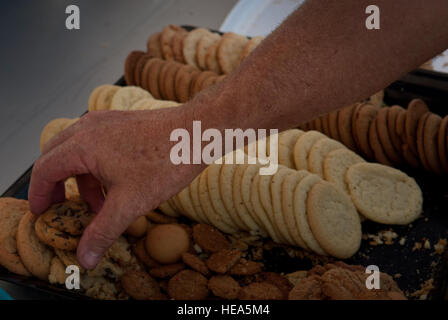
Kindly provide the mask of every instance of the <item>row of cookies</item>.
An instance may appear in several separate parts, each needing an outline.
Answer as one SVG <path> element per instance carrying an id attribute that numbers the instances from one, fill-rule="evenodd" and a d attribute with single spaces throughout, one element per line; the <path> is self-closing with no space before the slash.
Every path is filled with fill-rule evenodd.
<path id="1" fill-rule="evenodd" d="M 430 112 L 426 104 L 421 99 L 413 99 L 406 109 L 397 105 L 389 107 L 379 107 L 369 103 L 358 103 L 325 115 L 301 126 L 304 130 L 318 130 L 333 138 L 342 142 L 349 148 L 362 154 L 366 159 L 374 160 L 386 165 L 399 167 L 403 165 L 407 165 L 416 168 L 423 168 L 428 171 L 440 174 L 448 173 L 448 149 L 447 134 L 448 116 L 443 118 L 436 114 Z"/>
<path id="2" fill-rule="evenodd" d="M 226 33 L 222 36 L 203 28 L 197 28 L 189 32 L 181 27 L 173 25 L 168 25 L 161 31 L 150 36 L 147 42 L 147 53 L 151 55 L 168 61 L 172 60 L 192 66 L 201 70 L 207 70 L 212 71 L 218 74 L 227 74 L 233 71 L 261 42 L 265 38 L 260 36 L 249 39 L 247 37 L 230 32 Z"/>
<path id="3" fill-rule="evenodd" d="M 157 99 L 177 101 L 185 103 L 200 91 L 222 80 L 225 76 L 220 76 L 216 73 L 212 71 L 202 71 L 192 66 L 187 65 L 174 61 L 168 61 L 157 58 L 153 58 L 141 51 L 133 51 L 128 56 L 125 63 L 125 77 L 127 85 L 134 85 L 139 86 L 148 91 Z"/>

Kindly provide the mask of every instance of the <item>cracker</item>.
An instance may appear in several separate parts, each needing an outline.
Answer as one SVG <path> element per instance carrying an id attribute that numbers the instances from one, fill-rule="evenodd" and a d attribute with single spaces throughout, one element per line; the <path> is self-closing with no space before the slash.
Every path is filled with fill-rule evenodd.
<path id="1" fill-rule="evenodd" d="M 323 176 L 326 181 L 333 183 L 342 190 L 349 194 L 348 188 L 345 182 L 345 176 L 348 169 L 353 165 L 357 163 L 365 162 L 362 158 L 352 151 L 344 148 L 345 149 L 337 149 L 330 152 L 325 156 L 323 163 Z"/>
<path id="2" fill-rule="evenodd" d="M 115 93 L 122 87 L 113 85 L 114 86 L 110 86 L 103 88 L 104 89 L 99 92 L 96 102 L 95 110 L 109 110 L 111 106 L 112 99 L 115 94 Z"/>
<path id="3" fill-rule="evenodd" d="M 316 184 L 310 189 L 307 199 L 307 215 L 310 227 L 313 234 L 321 247 L 329 254 L 338 258 L 343 259 L 353 256 L 358 250 L 360 246 L 362 235 L 360 219 L 355 207 L 347 194 L 329 183 L 323 181 Z"/>
<path id="4" fill-rule="evenodd" d="M 331 139 L 320 139 L 313 144 L 309 152 L 307 161 L 308 165 L 308 169 L 309 171 L 318 175 L 323 178 L 323 161 L 327 154 L 334 150 L 341 149 L 346 149 L 346 147 L 339 142 L 335 140 Z"/>
<path id="5" fill-rule="evenodd" d="M 161 50 L 160 40 L 161 32 L 157 32 L 157 33 L 152 34 L 149 38 L 147 42 L 147 49 L 148 53 L 152 55 L 157 58 L 163 58 L 162 49 Z"/>
<path id="6" fill-rule="evenodd" d="M 142 56 L 146 53 L 142 51 L 132 51 L 127 57 L 125 63 L 124 77 L 125 77 L 126 84 L 130 86 L 135 84 L 135 79 L 134 75 L 135 67 L 137 63 L 141 56 Z"/>
<path id="7" fill-rule="evenodd" d="M 438 148 L 438 133 L 442 119 L 441 117 L 433 113 L 430 113 L 425 123 L 423 137 L 423 144 L 425 156 L 427 160 L 428 164 L 432 171 L 442 175 L 443 172 L 441 162 L 439 157 Z"/>
<path id="8" fill-rule="evenodd" d="M 27 270 L 31 272 L 33 275 L 42 280 L 47 280 L 50 273 L 50 267 L 53 256 L 53 252 L 37 238 L 34 226 L 38 217 L 29 211 L 21 218 L 17 233 L 17 248 L 20 257 Z"/>
<path id="9" fill-rule="evenodd" d="M 295 168 L 293 152 L 294 151 L 294 147 L 297 141 L 304 133 L 302 130 L 296 129 L 292 129 L 283 132 L 279 134 L 278 143 L 278 163 L 285 166 L 289 168 Z"/>
<path id="10" fill-rule="evenodd" d="M 294 191 L 298 183 L 304 178 L 309 175 L 309 172 L 305 170 L 299 170 L 294 173 L 287 175 L 283 181 L 281 188 L 281 192 L 282 210 L 288 230 L 295 244 L 305 249 L 309 249 L 300 234 L 296 221 L 294 214 L 293 201 Z"/>
<path id="11" fill-rule="evenodd" d="M 352 133 L 352 124 L 351 126 L 353 112 L 356 105 L 350 105 L 339 110 L 337 119 L 338 123 L 338 132 L 340 137 L 340 141 L 351 150 L 356 150 L 356 145 Z"/>
<path id="12" fill-rule="evenodd" d="M 307 247 L 316 253 L 322 255 L 327 255 L 318 242 L 312 232 L 308 222 L 307 213 L 307 199 L 309 191 L 313 185 L 322 181 L 322 180 L 318 175 L 310 174 L 302 179 L 296 186 L 294 191 L 293 206 L 294 210 L 294 214 L 299 231 L 302 238 L 306 242 Z"/>
<path id="13" fill-rule="evenodd" d="M 180 27 L 175 25 L 167 25 L 162 31 L 160 37 L 160 43 L 162 52 L 164 59 L 168 61 L 170 60 L 174 60 L 174 54 L 171 46 L 172 40 L 175 34 L 179 31 L 183 30 L 184 29 Z"/>
<path id="14" fill-rule="evenodd" d="M 223 73 L 227 74 L 233 71 L 238 66 L 240 61 L 240 57 L 243 51 L 249 40 L 244 36 L 230 32 L 224 34 L 221 39 L 218 45 L 216 54 L 219 65 Z"/>
<path id="15" fill-rule="evenodd" d="M 183 53 L 184 59 L 188 65 L 195 66 L 193 67 L 199 68 L 196 61 L 196 52 L 197 44 L 203 36 L 207 35 L 211 33 L 209 30 L 202 28 L 198 28 L 194 30 L 189 32 L 187 36 L 184 38 Z"/>
<path id="16" fill-rule="evenodd" d="M 237 212 L 233 200 L 233 177 L 237 168 L 237 164 L 223 164 L 220 171 L 219 182 L 219 188 L 222 201 L 234 224 L 238 226 L 239 229 L 244 230 L 250 231 L 249 227 L 248 227 L 240 217 Z"/>
<path id="17" fill-rule="evenodd" d="M 247 43 L 243 50 L 242 51 L 239 59 L 241 64 L 244 59 L 248 57 L 251 52 L 261 43 L 264 38 L 263 36 L 257 36 L 252 38 L 247 42 Z"/>
<path id="18" fill-rule="evenodd" d="M 210 46 L 215 45 L 221 40 L 221 36 L 218 34 L 214 33 L 204 34 L 197 43 L 196 50 L 196 61 L 199 68 L 203 70 L 207 70 L 206 62 L 205 58 L 206 58 L 207 51 Z"/>
<path id="19" fill-rule="evenodd" d="M 296 171 L 288 168 L 280 168 L 273 176 L 270 185 L 270 190 L 272 202 L 272 206 L 274 215 L 274 220 L 275 224 L 281 235 L 289 244 L 294 244 L 294 241 L 292 235 L 290 235 L 282 208 L 282 185 L 284 180 L 288 175 L 292 175 L 296 173 Z"/>
<path id="20" fill-rule="evenodd" d="M 227 233 L 234 233 L 237 229 L 231 225 L 227 224 L 227 220 L 220 215 L 215 210 L 211 201 L 208 184 L 208 176 L 207 178 L 209 167 L 203 171 L 200 176 L 199 181 L 199 198 L 202 210 L 205 214 L 210 222 L 216 227 L 221 230 Z"/>
<path id="21" fill-rule="evenodd" d="M 359 163 L 350 167 L 346 174 L 346 180 L 353 203 L 363 216 L 378 223 L 403 225 L 408 224 L 415 220 L 421 213 L 423 200 L 421 191 L 415 180 L 399 170 L 378 164 L 368 163 Z"/>
<path id="22" fill-rule="evenodd" d="M 141 88 L 133 86 L 129 86 L 125 87 L 121 87 L 114 95 L 111 102 L 111 110 L 129 110 L 134 103 L 139 100 L 145 98 L 152 98 L 151 94 L 145 90 Z"/>
<path id="23" fill-rule="evenodd" d="M 31 275 L 23 263 L 17 251 L 17 243 L 16 239 L 19 223 L 25 214 L 29 209 L 28 201 L 5 197 L 6 198 L 0 198 L 0 265 L 4 267 L 13 273 L 25 276 L 29 276 Z"/>
<path id="24" fill-rule="evenodd" d="M 317 131 L 311 131 L 307 132 L 298 138 L 293 150 L 294 163 L 297 170 L 308 170 L 308 162 L 307 160 L 308 154 L 313 144 L 317 141 L 321 139 L 327 139 L 327 137 L 321 133 Z"/>
<path id="25" fill-rule="evenodd" d="M 416 142 L 418 141 L 416 136 L 418 125 L 419 120 L 425 113 L 429 111 L 427 105 L 420 99 L 413 99 L 408 105 L 405 126 L 405 132 L 407 143 L 414 154 L 418 154 L 417 146 Z"/>
<path id="26" fill-rule="evenodd" d="M 222 72 L 219 65 L 217 57 L 217 52 L 218 44 L 215 44 L 210 46 L 207 50 L 205 57 L 205 61 L 206 69 L 210 71 L 212 71 L 218 74 L 221 74 Z"/>

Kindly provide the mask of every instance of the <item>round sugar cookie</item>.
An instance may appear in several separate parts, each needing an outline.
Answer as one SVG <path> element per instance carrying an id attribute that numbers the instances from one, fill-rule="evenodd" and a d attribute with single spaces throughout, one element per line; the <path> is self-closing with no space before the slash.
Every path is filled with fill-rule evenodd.
<path id="1" fill-rule="evenodd" d="M 173 53 L 173 59 L 183 64 L 185 63 L 184 57 L 183 54 L 183 43 L 184 39 L 188 33 L 185 29 L 183 29 L 176 31 L 176 32 L 172 39 L 171 46 Z"/>
<path id="2" fill-rule="evenodd" d="M 243 222 L 247 225 L 250 230 L 254 232 L 258 232 L 266 236 L 266 233 L 262 227 L 253 218 L 245 204 L 242 197 L 241 186 L 242 188 L 242 180 L 244 172 L 249 165 L 247 164 L 240 164 L 235 171 L 232 184 L 233 185 L 232 189 L 234 205 L 237 213 Z"/>
<path id="3" fill-rule="evenodd" d="M 186 186 L 177 196 L 177 197 L 180 203 L 184 209 L 187 216 L 188 217 L 194 221 L 199 222 L 201 222 L 201 220 L 196 213 L 196 211 L 193 205 L 192 198 L 191 200 L 190 190 L 189 186 Z"/>
<path id="4" fill-rule="evenodd" d="M 184 103 L 188 101 L 190 96 L 190 90 L 192 79 L 194 75 L 199 73 L 199 71 L 189 72 L 184 71 L 180 70 L 178 73 L 179 77 L 177 80 L 178 82 L 176 86 L 176 96 L 181 103 Z"/>
<path id="5" fill-rule="evenodd" d="M 196 60 L 198 67 L 202 70 L 207 70 L 206 61 L 206 57 L 207 51 L 209 47 L 216 44 L 220 41 L 221 37 L 219 34 L 213 33 L 208 33 L 210 34 L 206 34 L 198 41 L 196 49 Z"/>
<path id="6" fill-rule="evenodd" d="M 295 245 L 297 245 L 305 249 L 309 249 L 300 234 L 299 229 L 296 223 L 294 212 L 293 203 L 294 191 L 298 183 L 304 178 L 309 175 L 309 172 L 305 170 L 300 170 L 286 176 L 282 184 L 281 191 L 282 211 L 285 218 L 286 225 Z"/>
<path id="7" fill-rule="evenodd" d="M 165 201 L 160 204 L 158 208 L 162 211 L 165 215 L 173 217 L 179 217 L 179 215 L 174 208 L 173 209 L 168 201 Z"/>
<path id="8" fill-rule="evenodd" d="M 237 225 L 239 229 L 245 230 L 249 231 L 249 228 L 240 217 L 237 212 L 234 204 L 233 197 L 233 177 L 238 166 L 237 164 L 223 164 L 221 168 L 219 179 L 220 188 L 220 192 L 223 203 L 233 222 L 233 223 Z"/>
<path id="9" fill-rule="evenodd" d="M 228 225 L 223 219 L 221 215 L 216 212 L 211 201 L 211 197 L 210 197 L 207 178 L 209 166 L 201 174 L 199 180 L 199 198 L 202 210 L 205 214 L 212 225 L 224 232 L 229 233 L 235 233 L 236 229 L 232 226 Z"/>
<path id="10" fill-rule="evenodd" d="M 129 110 L 135 111 L 140 110 L 150 110 L 155 100 L 156 99 L 149 98 L 146 98 L 139 100 L 134 103 Z"/>
<path id="11" fill-rule="evenodd" d="M 416 140 L 418 155 L 420 160 L 423 166 L 427 171 L 431 171 L 431 169 L 427 160 L 424 148 L 424 130 L 426 121 L 431 113 L 429 111 L 422 116 L 421 116 L 418 122 L 416 136 L 417 142 Z"/>
<path id="12" fill-rule="evenodd" d="M 160 37 L 162 32 L 158 32 L 153 34 L 148 38 L 147 45 L 147 49 L 148 53 L 152 55 L 157 58 L 163 58 L 163 55 L 160 42 Z"/>
<path id="13" fill-rule="evenodd" d="M 397 134 L 400 138 L 400 140 L 402 143 L 403 144 L 407 144 L 407 142 L 405 134 L 405 128 L 406 116 L 407 112 L 406 109 L 402 108 L 402 109 L 398 115 L 397 116 L 395 125 Z"/>
<path id="14" fill-rule="evenodd" d="M 198 28 L 191 31 L 189 32 L 184 39 L 183 44 L 183 53 L 184 59 L 188 65 L 195 66 L 193 67 L 199 68 L 196 61 L 196 54 L 197 44 L 203 36 L 207 35 L 211 33 L 209 30 L 202 28 Z"/>
<path id="15" fill-rule="evenodd" d="M 132 51 L 127 57 L 125 62 L 125 66 L 124 75 L 126 83 L 129 86 L 135 85 L 135 78 L 134 74 L 136 65 L 141 56 L 142 56 L 146 53 L 142 51 Z"/>
<path id="16" fill-rule="evenodd" d="M 353 165 L 361 162 L 365 162 L 362 158 L 352 151 L 345 148 L 343 149 L 337 149 L 330 152 L 325 156 L 323 163 L 323 176 L 326 181 L 333 183 L 342 190 L 349 194 L 348 188 L 345 182 L 345 176 L 348 169 Z"/>
<path id="17" fill-rule="evenodd" d="M 369 132 L 370 126 L 376 116 L 378 112 L 378 108 L 370 104 L 360 104 L 355 110 L 353 117 L 353 121 L 352 125 L 354 129 L 353 131 L 353 135 L 358 148 L 364 156 L 368 159 L 374 159 L 373 151 L 370 145 L 369 138 Z"/>
<path id="18" fill-rule="evenodd" d="M 257 223 L 259 225 L 265 230 L 263 227 L 264 225 L 261 220 L 255 213 L 252 206 L 251 199 L 251 189 L 252 181 L 259 171 L 261 167 L 257 164 L 249 164 L 247 168 L 244 171 L 241 181 L 241 195 L 245 205 L 252 217 Z"/>
<path id="19" fill-rule="evenodd" d="M 249 41 L 247 37 L 230 32 L 223 35 L 218 45 L 216 54 L 220 68 L 225 74 L 232 72 L 238 66 L 240 61 L 240 57 L 245 47 Z"/>
<path id="20" fill-rule="evenodd" d="M 401 156 L 394 147 L 392 143 L 391 139 L 389 135 L 388 125 L 388 115 L 390 108 L 388 107 L 384 107 L 379 110 L 377 116 L 376 120 L 377 132 L 380 142 L 380 143 L 383 148 L 384 152 L 389 160 L 390 160 L 395 164 L 401 164 L 402 160 Z"/>
<path id="21" fill-rule="evenodd" d="M 362 237 L 361 223 L 356 209 L 348 195 L 330 183 L 322 181 L 313 185 L 308 194 L 307 201 L 307 215 L 309 224 L 313 234 L 321 247 L 329 254 L 340 259 L 345 259 L 354 255 L 358 250 L 360 246 Z"/>
<path id="22" fill-rule="evenodd" d="M 63 118 L 59 118 L 51 121 L 46 125 L 42 131 L 40 138 L 40 149 L 42 153 L 46 143 L 50 140 L 68 127 L 68 122 L 69 124 L 72 120 L 73 119 Z"/>
<path id="23" fill-rule="evenodd" d="M 423 200 L 421 191 L 415 180 L 399 170 L 383 165 L 371 163 L 359 163 L 352 166 L 347 170 L 346 179 L 350 195 L 356 207 L 362 215 L 371 220 L 379 223 L 404 225 L 413 222 L 421 213 Z"/>
<path id="24" fill-rule="evenodd" d="M 294 190 L 293 206 L 295 219 L 296 219 L 296 224 L 299 228 L 299 232 L 306 244 L 308 248 L 318 254 L 323 255 L 328 255 L 320 246 L 312 232 L 308 222 L 307 213 L 307 199 L 309 191 L 313 185 L 322 181 L 320 177 L 314 174 L 310 174 L 303 178 L 296 186 Z"/>
<path id="25" fill-rule="evenodd" d="M 420 168 L 421 166 L 420 161 L 416 155 L 415 156 L 411 150 L 410 151 L 409 145 L 405 144 L 404 143 L 401 147 L 403 157 L 407 163 L 409 165 L 414 168 Z"/>
<path id="26" fill-rule="evenodd" d="M 445 116 L 441 122 L 438 134 L 438 147 L 437 145 L 438 150 L 439 158 L 440 156 L 441 165 L 445 173 L 448 173 L 448 155 L 447 140 L 448 116 Z"/>
<path id="27" fill-rule="evenodd" d="M 270 220 L 269 219 L 267 214 L 260 200 L 259 187 L 260 176 L 259 171 L 255 176 L 252 181 L 250 192 L 251 207 L 258 220 L 261 222 L 268 234 L 274 242 L 278 243 L 282 243 L 282 240 L 278 236 Z"/>
<path id="28" fill-rule="evenodd" d="M 144 98 L 152 98 L 152 95 L 147 91 L 139 87 L 131 86 L 121 87 L 114 95 L 111 102 L 111 110 L 129 110 L 135 102 Z"/>
<path id="29" fill-rule="evenodd" d="M 177 62 L 173 62 L 169 67 L 166 72 L 163 83 L 164 89 L 165 95 L 166 93 L 167 100 L 176 101 L 177 101 L 177 97 L 175 93 L 175 78 L 182 64 L 181 64 Z"/>
<path id="30" fill-rule="evenodd" d="M 171 44 L 174 36 L 178 31 L 184 30 L 184 29 L 178 26 L 174 25 L 167 25 L 162 31 L 160 37 L 160 43 L 162 52 L 164 59 L 168 61 L 170 60 L 174 60 L 174 55 Z"/>
<path id="31" fill-rule="evenodd" d="M 295 168 L 293 152 L 294 151 L 294 147 L 297 141 L 304 133 L 302 130 L 296 129 L 292 129 L 283 132 L 279 134 L 278 143 L 278 163 L 285 166 L 289 168 Z"/>
<path id="32" fill-rule="evenodd" d="M 352 126 L 351 124 L 353 112 L 356 104 L 354 104 L 343 108 L 339 110 L 337 119 L 338 123 L 338 132 L 340 137 L 340 141 L 351 150 L 356 150 L 356 147 L 352 132 Z"/>
<path id="33" fill-rule="evenodd" d="M 97 99 L 101 91 L 106 88 L 114 87 L 114 85 L 104 84 L 106 85 L 101 85 L 95 88 L 91 93 L 88 100 L 88 111 L 95 111 L 96 109 L 96 105 Z"/>
<path id="34" fill-rule="evenodd" d="M 244 59 L 248 57 L 251 52 L 264 40 L 264 37 L 262 36 L 258 36 L 251 38 L 247 43 L 242 52 L 239 59 L 241 64 Z"/>
<path id="35" fill-rule="evenodd" d="M 207 174 L 207 178 L 208 190 L 211 202 L 215 212 L 220 216 L 222 220 L 225 224 L 230 226 L 236 230 L 239 229 L 238 225 L 234 223 L 223 202 L 221 196 L 219 178 L 220 177 L 221 165 L 214 163 L 208 167 Z"/>
<path id="36" fill-rule="evenodd" d="M 190 184 L 189 188 L 192 204 L 195 211 L 196 215 L 199 219 L 199 221 L 204 223 L 211 224 L 211 223 L 205 214 L 200 204 L 199 193 L 199 183 L 200 175 L 198 175 Z"/>
<path id="37" fill-rule="evenodd" d="M 157 83 L 159 90 L 160 95 L 162 100 L 167 100 L 169 99 L 166 92 L 165 91 L 165 81 L 166 75 L 168 71 L 175 63 L 174 61 L 164 61 L 164 62 L 160 70 L 158 77 L 158 83 Z"/>
<path id="38" fill-rule="evenodd" d="M 369 143 L 372 149 L 374 157 L 377 161 L 383 164 L 387 165 L 392 166 L 391 162 L 387 157 L 380 142 L 377 131 L 377 119 L 375 118 L 372 122 L 369 128 Z"/>
<path id="39" fill-rule="evenodd" d="M 156 100 L 154 99 L 151 104 L 150 110 L 154 110 L 168 108 L 177 107 L 181 105 L 181 104 L 174 101 L 158 100 Z"/>
<path id="40" fill-rule="evenodd" d="M 430 111 L 424 101 L 420 99 L 413 99 L 408 105 L 406 117 L 405 128 L 405 134 L 407 141 L 407 143 L 414 154 L 418 154 L 417 141 L 417 135 L 416 137 L 418 126 L 419 119 L 426 113 Z"/>
<path id="41" fill-rule="evenodd" d="M 298 170 L 308 170 L 308 164 L 307 157 L 308 159 L 308 154 L 313 144 L 317 141 L 321 139 L 327 139 L 327 137 L 321 133 L 317 131 L 312 131 L 307 132 L 297 139 L 296 143 L 294 146 L 293 153 L 295 168 Z"/>
<path id="42" fill-rule="evenodd" d="M 330 137 L 338 141 L 342 141 L 341 140 L 338 129 L 338 116 L 339 110 L 335 110 L 337 111 L 330 112 L 328 117 Z"/>
<path id="43" fill-rule="evenodd" d="M 138 86 L 142 87 L 142 81 L 143 71 L 146 64 L 150 59 L 154 58 L 154 56 L 150 54 L 144 54 L 139 58 L 135 67 L 134 74 L 134 81 L 136 86 Z"/>
<path id="44" fill-rule="evenodd" d="M 216 77 L 218 75 L 217 74 L 211 71 L 205 71 L 201 72 L 194 83 L 194 85 L 190 88 L 191 92 L 190 91 L 190 96 L 193 97 L 199 92 L 201 91 L 201 89 L 203 82 L 212 77 Z"/>
<path id="45" fill-rule="evenodd" d="M 115 93 L 122 87 L 113 85 L 114 86 L 109 86 L 104 88 L 104 89 L 99 92 L 96 102 L 96 106 L 95 109 L 96 111 L 101 110 L 109 110 L 111 106 L 112 99 L 115 94 Z"/>
<path id="46" fill-rule="evenodd" d="M 430 113 L 424 125 L 423 142 L 424 151 L 428 164 L 432 171 L 439 174 L 443 173 L 441 162 L 439 157 L 438 148 L 438 133 L 442 119 L 441 117 L 433 113 Z"/>
<path id="47" fill-rule="evenodd" d="M 308 170 L 311 172 L 323 177 L 323 162 L 326 155 L 330 152 L 337 149 L 347 149 L 344 145 L 337 141 L 332 139 L 327 138 L 325 139 L 321 139 L 315 142 L 312 146 L 309 152 L 307 161 L 308 165 Z"/>
<path id="48" fill-rule="evenodd" d="M 329 122 L 329 114 L 327 113 L 321 117 L 322 127 L 322 131 L 326 136 L 330 137 Z"/>
<path id="49" fill-rule="evenodd" d="M 387 121 L 388 133 L 393 147 L 399 154 L 401 150 L 401 143 L 402 145 L 401 139 L 397 131 L 396 124 L 397 126 L 397 120 L 398 116 L 403 112 L 401 111 L 405 111 L 401 106 L 395 105 L 391 107 L 390 106 L 387 116 Z"/>
<path id="50" fill-rule="evenodd" d="M 159 78 L 160 72 L 162 68 L 165 63 L 163 60 L 159 59 L 151 59 L 149 63 L 149 64 L 147 71 L 147 76 L 143 76 L 142 82 L 144 88 L 149 88 L 149 90 L 148 90 L 155 99 L 162 99 L 159 86 Z M 145 85 L 145 78 L 147 83 L 145 87 Z"/>
<path id="51" fill-rule="evenodd" d="M 282 237 L 290 244 L 294 244 L 293 237 L 290 235 L 283 212 L 282 207 L 282 185 L 285 178 L 289 175 L 295 174 L 296 170 L 291 169 L 287 168 L 281 168 L 274 174 L 271 181 L 270 188 L 274 217 L 274 221 L 277 228 L 280 232 Z"/>
<path id="52" fill-rule="evenodd" d="M 219 65 L 217 58 L 217 52 L 218 44 L 212 44 L 207 50 L 205 57 L 205 61 L 206 69 L 210 71 L 216 72 L 217 74 L 221 74 L 222 72 Z"/>

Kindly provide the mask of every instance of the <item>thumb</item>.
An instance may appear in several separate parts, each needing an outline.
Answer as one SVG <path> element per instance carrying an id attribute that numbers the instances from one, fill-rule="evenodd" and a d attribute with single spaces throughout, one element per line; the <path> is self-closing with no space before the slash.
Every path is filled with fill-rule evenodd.
<path id="1" fill-rule="evenodd" d="M 106 252 L 114 243 L 118 238 L 136 218 L 139 214 L 129 205 L 136 202 L 130 200 L 128 195 L 120 190 L 112 188 L 108 194 L 103 206 L 97 215 L 88 226 L 85 230 L 80 240 L 77 251 L 78 262 L 86 269 L 93 269 L 98 263 Z"/>

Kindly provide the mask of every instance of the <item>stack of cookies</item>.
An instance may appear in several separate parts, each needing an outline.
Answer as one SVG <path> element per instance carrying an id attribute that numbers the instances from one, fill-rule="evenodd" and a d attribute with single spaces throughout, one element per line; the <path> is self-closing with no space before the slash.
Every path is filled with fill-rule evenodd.
<path id="1" fill-rule="evenodd" d="M 132 51 L 126 59 L 125 68 L 125 78 L 128 85 L 137 85 L 150 92 L 157 99 L 177 101 L 184 103 L 193 97 L 200 91 L 219 82 L 224 79 L 225 75 L 220 76 L 216 73 L 212 71 L 202 71 L 192 66 L 183 64 L 172 60 L 168 61 L 157 58 L 153 58 L 141 51 Z"/>
<path id="2" fill-rule="evenodd" d="M 169 25 L 161 31 L 150 36 L 147 42 L 147 51 L 150 55 L 169 61 L 171 60 L 192 66 L 200 70 L 205 70 L 212 71 L 218 74 L 227 74 L 233 71 L 258 45 L 265 37 L 255 37 L 249 40 L 247 37 L 230 32 L 223 35 L 213 33 L 206 29 L 202 28 L 198 28 L 188 32 L 179 26 Z"/>
<path id="3" fill-rule="evenodd" d="M 448 173 L 448 160 L 447 153 L 448 149 L 447 134 L 448 116 L 443 118 L 431 112 L 425 103 L 419 99 L 414 99 L 409 103 L 407 110 L 397 105 L 380 107 L 369 102 L 355 104 L 325 115 L 301 126 L 304 130 L 315 130 L 320 131 L 334 139 L 338 140 L 352 150 L 356 151 L 369 160 L 374 160 L 386 165 L 398 167 L 405 165 L 415 168 L 423 168 L 428 171 L 440 174 Z"/>

